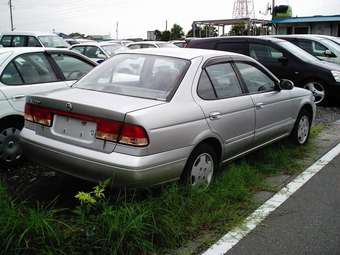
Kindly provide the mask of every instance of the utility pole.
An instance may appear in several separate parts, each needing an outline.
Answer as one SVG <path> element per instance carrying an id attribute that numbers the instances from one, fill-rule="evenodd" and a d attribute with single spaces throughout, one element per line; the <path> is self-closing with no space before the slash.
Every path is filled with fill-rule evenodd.
<path id="1" fill-rule="evenodd" d="M 119 37 L 119 23 L 117 20 L 116 25 L 116 38 L 118 41 Z"/>
<path id="2" fill-rule="evenodd" d="M 276 0 L 272 0 L 272 11 L 271 9 L 272 13 L 272 17 L 274 13 L 275 1 Z"/>
<path id="3" fill-rule="evenodd" d="M 166 26 L 165 31 L 169 30 L 168 29 L 168 20 L 166 20 Z"/>
<path id="4" fill-rule="evenodd" d="M 13 22 L 13 15 L 12 8 L 13 10 L 12 0 L 9 0 L 10 15 L 11 27 L 11 31 L 15 30 L 14 29 Z"/>

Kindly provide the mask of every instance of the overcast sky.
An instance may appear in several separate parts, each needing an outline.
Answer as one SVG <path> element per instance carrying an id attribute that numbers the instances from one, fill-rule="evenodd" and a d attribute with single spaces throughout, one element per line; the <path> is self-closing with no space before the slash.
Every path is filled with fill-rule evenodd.
<path id="1" fill-rule="evenodd" d="M 119 21 L 119 38 L 136 37 L 146 37 L 146 31 L 156 29 L 165 30 L 165 21 L 168 20 L 169 28 L 175 23 L 180 24 L 184 28 L 186 32 L 189 30 L 193 20 L 210 19 L 226 19 L 232 17 L 233 0 L 209 0 L 205 1 L 199 0 L 12 0 L 14 7 L 14 25 L 17 30 L 44 31 L 52 31 L 52 29 L 66 33 L 77 32 L 88 34 L 111 34 L 115 38 L 115 30 L 116 22 Z M 329 15 L 340 14 L 340 0 L 277 0 L 277 4 L 290 4 L 293 8 L 293 15 L 303 16 L 316 15 Z M 0 32 L 10 30 L 10 25 L 8 0 L 0 0 Z M 269 0 L 254 0 L 255 4 L 257 18 L 269 18 L 258 13 L 264 11 Z"/>

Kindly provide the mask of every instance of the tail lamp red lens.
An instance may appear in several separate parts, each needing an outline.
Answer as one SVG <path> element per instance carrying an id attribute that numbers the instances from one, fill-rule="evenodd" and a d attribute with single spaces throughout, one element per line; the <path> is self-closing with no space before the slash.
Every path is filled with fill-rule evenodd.
<path id="1" fill-rule="evenodd" d="M 81 120 L 95 122 L 97 126 L 96 134 L 96 138 L 98 139 L 115 142 L 128 145 L 141 147 L 146 146 L 149 144 L 148 136 L 144 128 L 140 126 L 107 119 L 99 118 L 91 116 L 80 114 L 61 111 L 42 107 L 30 104 L 26 104 L 25 109 L 25 120 L 43 125 L 48 127 L 52 126 L 53 115 L 55 114 L 69 117 Z"/>

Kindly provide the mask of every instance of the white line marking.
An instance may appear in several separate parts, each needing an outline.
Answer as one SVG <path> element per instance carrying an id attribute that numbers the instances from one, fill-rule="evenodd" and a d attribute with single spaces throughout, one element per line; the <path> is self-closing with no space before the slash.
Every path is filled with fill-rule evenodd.
<path id="1" fill-rule="evenodd" d="M 298 190 L 306 183 L 316 174 L 332 161 L 336 156 L 340 154 L 340 143 L 303 172 L 292 181 L 283 188 L 271 198 L 268 200 L 247 218 L 241 226 L 234 229 L 229 232 L 224 236 L 215 244 L 201 255 L 222 255 L 226 253 L 255 228 L 260 223 L 275 210 L 282 204 L 293 194 Z"/>

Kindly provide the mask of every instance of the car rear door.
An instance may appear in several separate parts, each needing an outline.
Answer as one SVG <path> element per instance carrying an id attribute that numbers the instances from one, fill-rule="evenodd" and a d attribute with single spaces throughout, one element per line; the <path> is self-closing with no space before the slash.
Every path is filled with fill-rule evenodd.
<path id="1" fill-rule="evenodd" d="M 248 62 L 236 61 L 235 64 L 240 74 L 240 76 L 250 95 L 255 105 L 255 115 L 256 119 L 255 130 L 255 140 L 254 145 L 257 146 L 289 134 L 294 124 L 294 119 L 292 113 L 296 111 L 295 107 L 296 107 L 291 97 L 291 91 L 278 89 L 278 81 L 268 74 L 265 69 L 253 62 Z"/>
<path id="2" fill-rule="evenodd" d="M 0 88 L 16 111 L 22 112 L 24 111 L 25 99 L 26 96 L 49 91 L 67 86 L 66 82 L 60 79 L 55 72 L 49 62 L 44 52 L 35 52 L 33 53 L 28 53 L 17 56 L 10 62 L 7 65 L 4 69 L 0 77 L 1 84 L 7 85 Z"/>
<path id="3" fill-rule="evenodd" d="M 224 62 L 209 64 L 203 69 L 201 75 L 197 88 L 197 101 L 204 113 L 206 119 L 212 131 L 219 135 L 223 141 L 224 149 L 225 153 L 223 159 L 225 160 L 251 148 L 254 136 L 255 120 L 254 105 L 250 96 L 245 94 L 231 63 L 224 61 Z"/>

